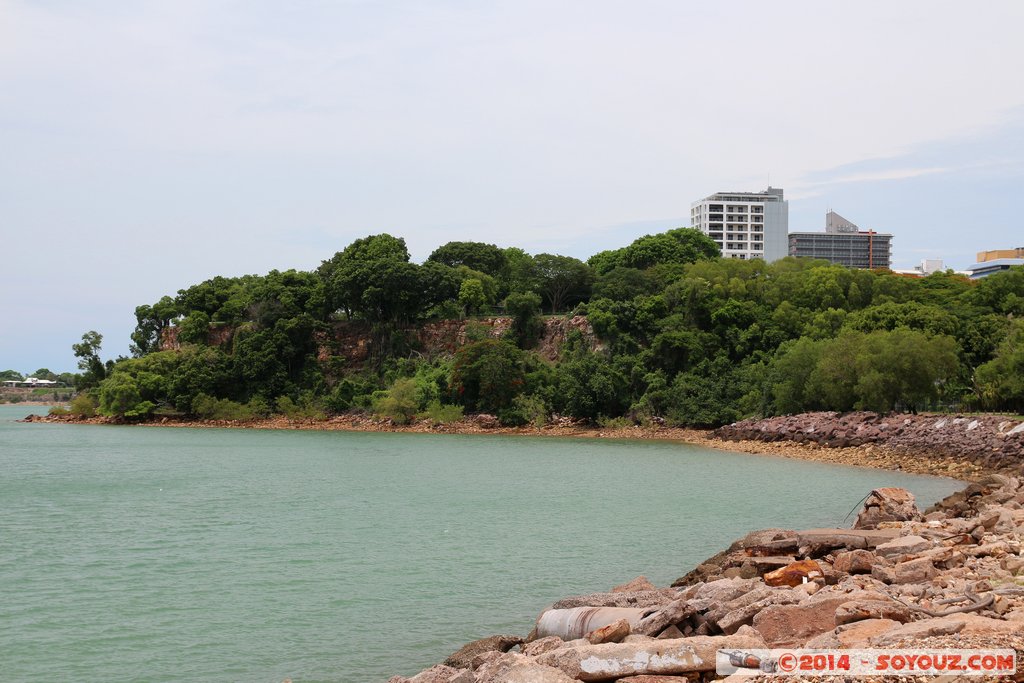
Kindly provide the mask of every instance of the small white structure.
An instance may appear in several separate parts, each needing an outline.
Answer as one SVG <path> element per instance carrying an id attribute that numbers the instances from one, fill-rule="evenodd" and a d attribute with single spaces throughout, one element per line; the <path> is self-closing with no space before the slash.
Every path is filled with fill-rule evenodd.
<path id="1" fill-rule="evenodd" d="M 45 388 L 63 386 L 63 383 L 56 381 L 29 377 L 23 380 L 5 380 L 2 386 L 7 387 L 15 388 L 19 387 L 24 388 Z"/>

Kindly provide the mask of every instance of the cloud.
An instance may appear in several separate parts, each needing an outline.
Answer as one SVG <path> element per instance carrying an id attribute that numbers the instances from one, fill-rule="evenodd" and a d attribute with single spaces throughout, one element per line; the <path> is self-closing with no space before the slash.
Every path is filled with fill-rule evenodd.
<path id="1" fill-rule="evenodd" d="M 89 316 L 109 321 L 108 343 L 127 339 L 123 291 L 143 303 L 208 276 L 313 266 L 357 237 L 385 230 L 405 237 L 418 258 L 450 239 L 473 239 L 584 255 L 612 235 L 625 243 L 648 229 L 635 224 L 642 217 L 687 215 L 690 201 L 724 188 L 759 189 L 770 178 L 799 204 L 853 190 L 962 177 L 962 164 L 984 161 L 941 148 L 933 158 L 914 153 L 969 131 L 1001 129 L 1020 118 L 1024 90 L 1013 88 L 1024 53 L 1016 28 L 1024 22 L 1024 2 L 988 2 L 984 12 L 965 12 L 959 3 L 922 1 L 683 3 L 653 0 L 641 12 L 611 0 L 467 3 L 450 0 L 384 3 L 193 0 L 132 2 L 0 0 L 0 229 L 11 253 L 51 256 L 63 265 L 62 282 L 94 282 L 99 292 L 78 303 Z M 41 317 L 78 289 L 43 283 L 36 295 Z M 32 354 L 28 335 L 15 350 L 5 334 L 0 354 Z M 862 213 L 880 223 L 888 218 L 861 195 Z M 934 37 L 956 35 L 956 50 Z M 58 365 L 42 358 L 24 365 Z"/>

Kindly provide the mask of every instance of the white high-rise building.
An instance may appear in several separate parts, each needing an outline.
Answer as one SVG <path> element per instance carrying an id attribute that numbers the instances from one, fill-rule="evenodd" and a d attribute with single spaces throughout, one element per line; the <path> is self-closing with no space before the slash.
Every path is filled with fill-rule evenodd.
<path id="1" fill-rule="evenodd" d="M 723 257 L 746 259 L 760 258 L 771 263 L 788 255 L 788 203 L 783 197 L 783 189 L 770 187 L 763 192 L 756 193 L 734 192 L 720 192 L 693 203 L 691 207 L 691 225 L 706 234 L 720 246 Z"/>

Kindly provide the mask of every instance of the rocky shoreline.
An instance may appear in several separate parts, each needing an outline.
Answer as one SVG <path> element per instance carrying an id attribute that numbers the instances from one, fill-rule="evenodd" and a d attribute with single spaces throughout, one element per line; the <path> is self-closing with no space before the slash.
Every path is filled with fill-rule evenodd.
<path id="1" fill-rule="evenodd" d="M 746 659 L 749 671 L 727 675 L 716 674 L 716 653 L 775 648 L 852 649 L 1013 649 L 1019 663 L 1024 655 L 1024 559 L 1020 537 L 1024 530 L 1024 488 L 1017 477 L 988 475 L 921 514 L 908 491 L 890 488 L 872 491 L 852 529 L 770 529 L 752 532 L 666 588 L 657 588 L 641 577 L 608 592 L 565 598 L 542 612 L 532 633 L 525 636 L 494 635 L 468 644 L 441 663 L 410 678 L 395 676 L 388 683 L 569 683 L 580 680 L 637 683 L 725 680 L 733 682 L 771 680 L 757 674 L 759 664 L 770 670 L 771 661 Z M 1024 680 L 1024 669 L 1012 676 L 849 678 L 845 680 L 933 680 L 951 681 Z M 788 680 L 844 680 L 797 675 Z"/>
<path id="2" fill-rule="evenodd" d="M 677 441 L 722 450 L 821 462 L 972 480 L 988 473 L 1022 474 L 1024 458 L 1024 422 L 998 416 L 883 416 L 872 413 L 810 413 L 802 415 L 743 421 L 714 430 L 670 427 L 664 425 L 600 427 L 565 418 L 551 420 L 542 427 L 502 427 L 491 415 L 473 415 L 454 423 L 434 424 L 420 419 L 408 425 L 394 425 L 390 420 L 362 414 L 344 414 L 324 420 L 294 419 L 281 416 L 248 421 L 159 419 L 133 424 L 143 427 L 164 427 L 315 430 L 439 434 L 465 434 L 552 437 L 660 440 Z M 106 417 L 83 418 L 68 416 L 27 416 L 26 422 L 90 424 L 126 424 Z"/>

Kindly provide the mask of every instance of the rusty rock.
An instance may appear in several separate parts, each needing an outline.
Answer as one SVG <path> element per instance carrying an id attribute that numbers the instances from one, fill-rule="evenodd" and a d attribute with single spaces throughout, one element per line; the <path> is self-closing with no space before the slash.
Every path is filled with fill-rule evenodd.
<path id="1" fill-rule="evenodd" d="M 779 569 L 766 573 L 763 578 L 766 584 L 773 587 L 784 586 L 794 587 L 811 580 L 824 577 L 821 567 L 812 559 L 798 561 Z"/>
<path id="2" fill-rule="evenodd" d="M 620 619 L 612 623 L 596 629 L 588 633 L 585 637 L 590 644 L 616 643 L 620 641 L 630 634 L 630 622 L 625 619 Z"/>

